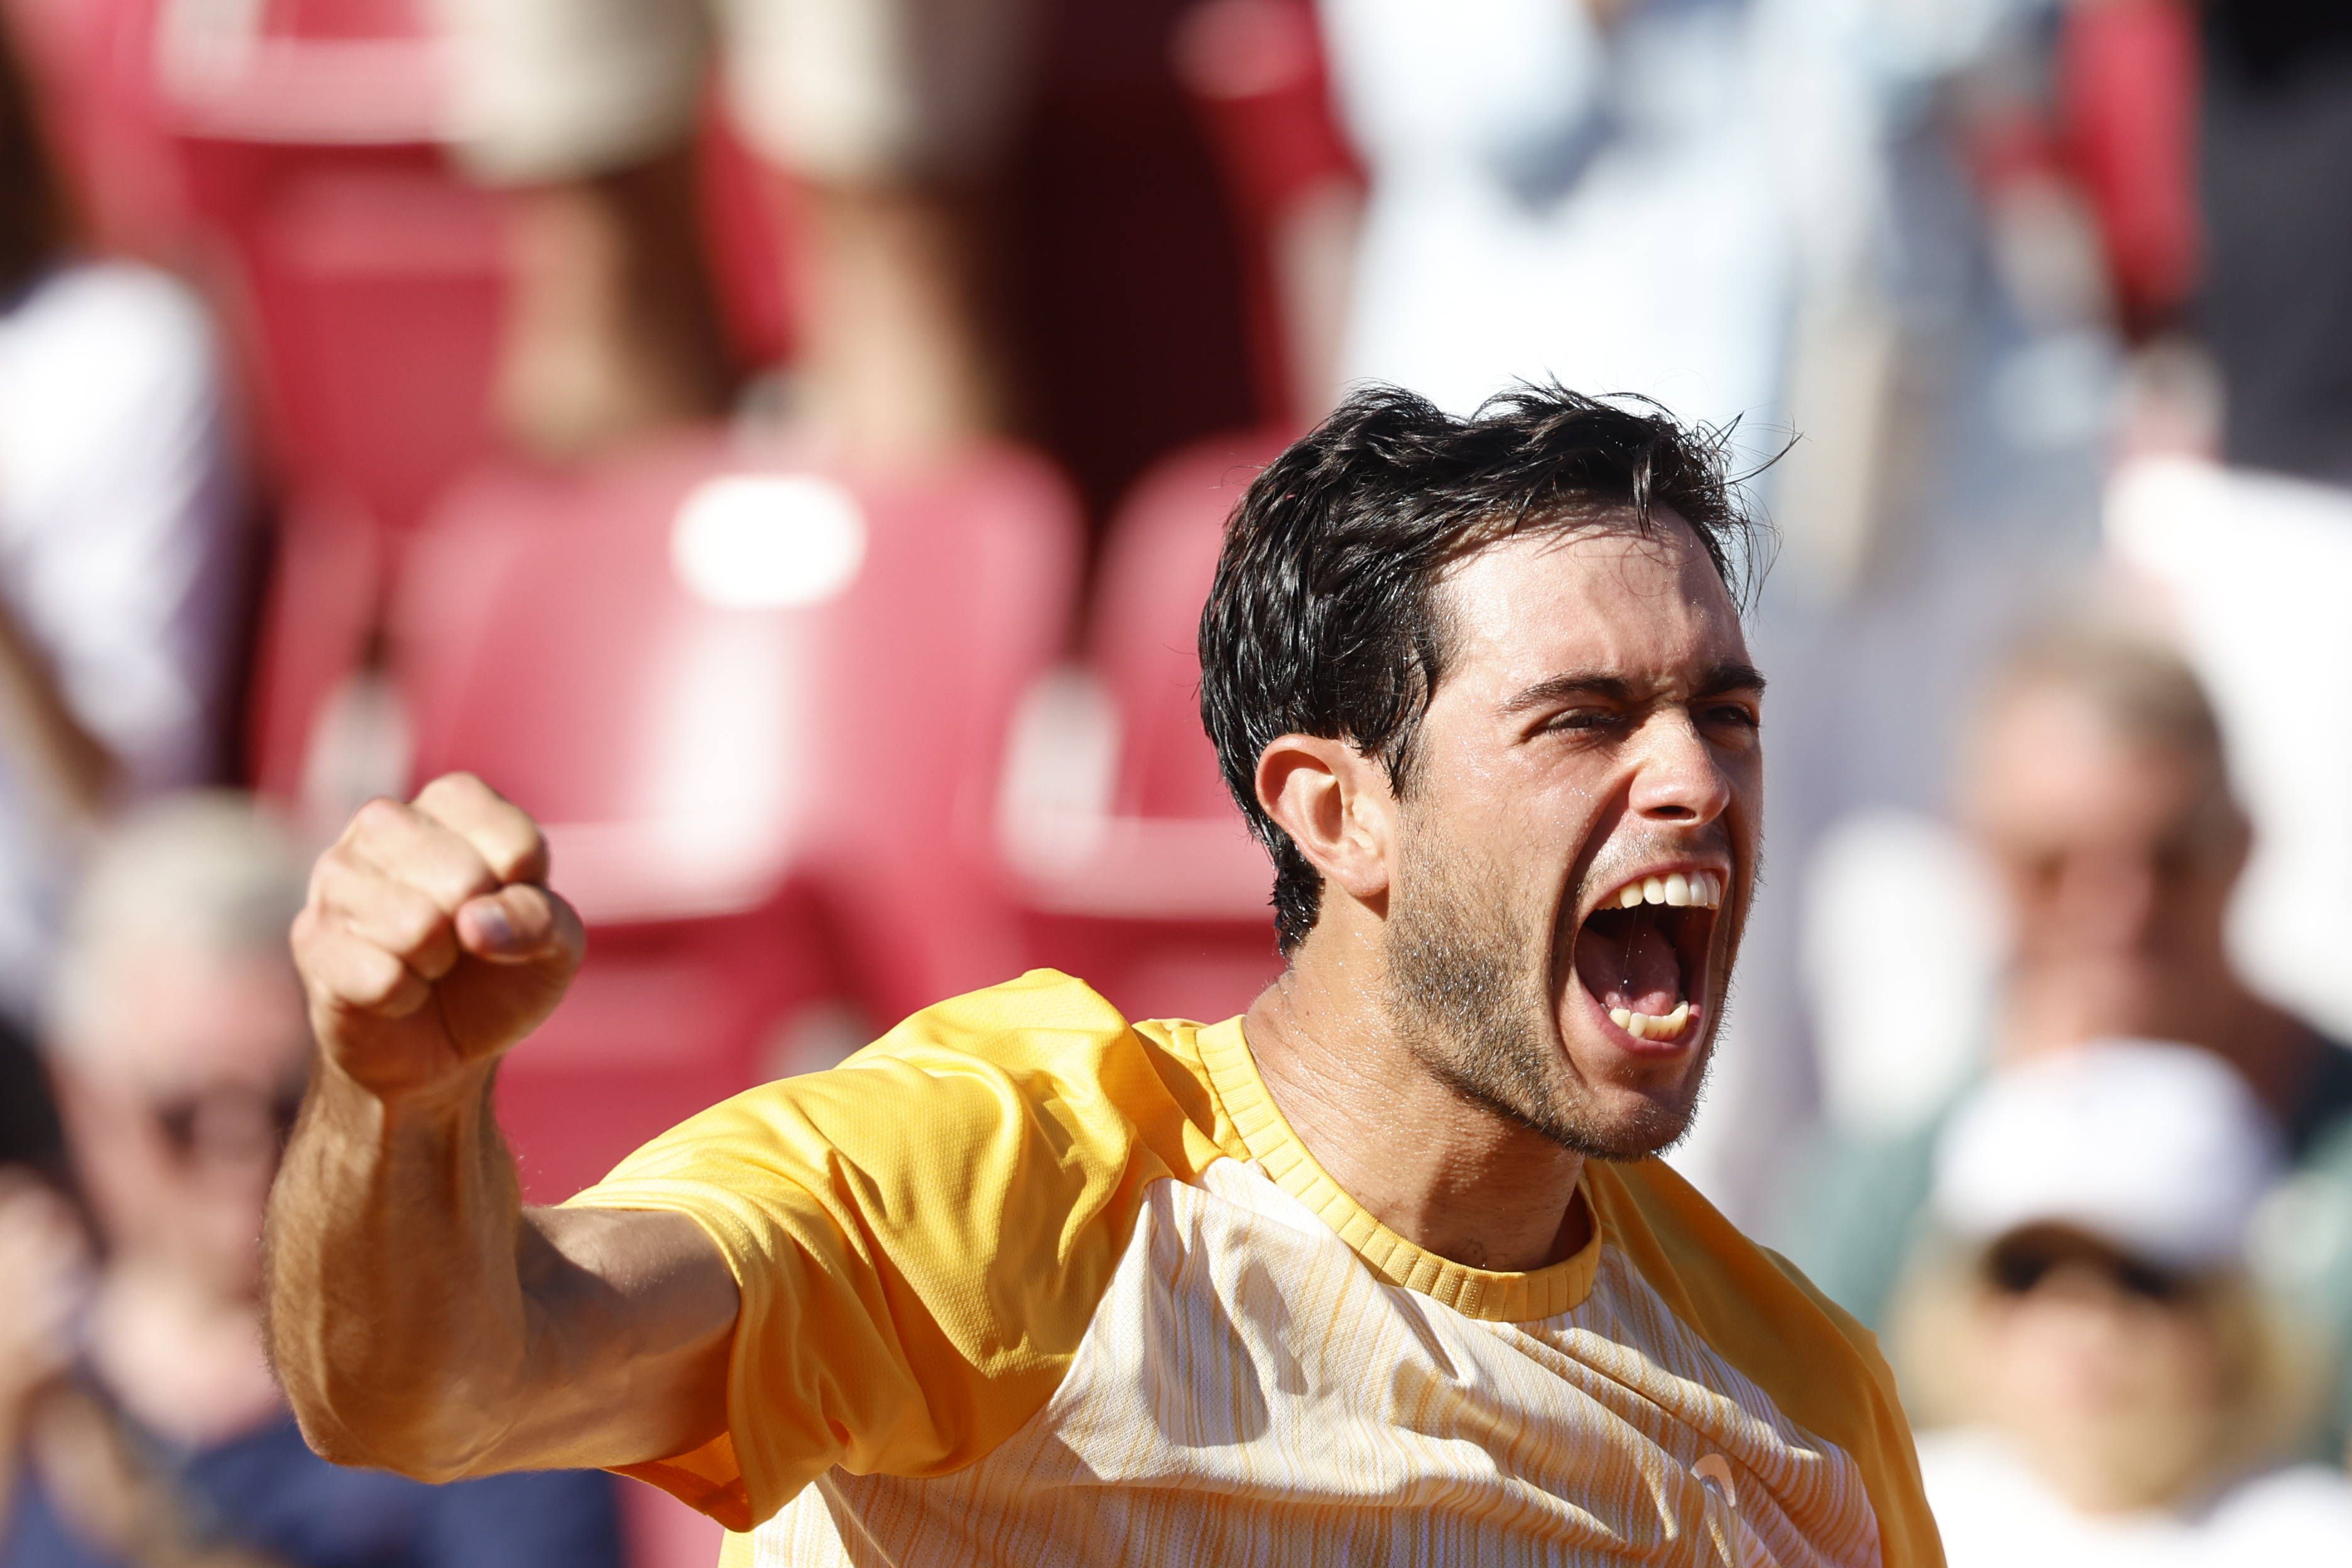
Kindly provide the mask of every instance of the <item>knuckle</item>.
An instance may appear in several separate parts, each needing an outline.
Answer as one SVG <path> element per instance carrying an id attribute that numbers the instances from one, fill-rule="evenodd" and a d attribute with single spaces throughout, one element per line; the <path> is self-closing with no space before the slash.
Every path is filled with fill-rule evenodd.
<path id="1" fill-rule="evenodd" d="M 469 847 L 457 846 L 447 855 L 436 857 L 431 865 L 420 867 L 411 879 L 416 889 L 443 913 L 452 913 L 467 900 L 494 888 L 498 879 Z"/>
<path id="2" fill-rule="evenodd" d="M 312 902 L 331 902 L 336 889 L 349 884 L 364 870 L 351 851 L 341 843 L 323 852 L 314 863 L 310 882 Z"/>
<path id="3" fill-rule="evenodd" d="M 370 947 L 362 949 L 343 988 L 346 999 L 364 1006 L 375 1006 L 389 1001 L 399 992 L 406 976 L 405 968 L 395 956 L 381 949 Z"/>
<path id="4" fill-rule="evenodd" d="M 376 796 L 363 803 L 354 814 L 347 840 L 354 837 L 364 838 L 378 837 L 406 829 L 410 821 L 410 807 L 389 796 Z"/>
<path id="5" fill-rule="evenodd" d="M 512 879 L 539 860 L 544 853 L 544 838 L 534 821 L 518 809 L 509 807 L 488 830 L 484 847 L 487 858 L 502 879 Z"/>
<path id="6" fill-rule="evenodd" d="M 423 897 L 412 893 L 387 900 L 374 923 L 384 943 L 390 950 L 404 953 L 414 952 L 427 945 L 448 918 L 436 906 Z"/>
<path id="7" fill-rule="evenodd" d="M 417 797 L 419 803 L 477 799 L 492 794 L 487 785 L 477 774 L 469 771 L 459 770 L 443 773 L 427 783 Z"/>

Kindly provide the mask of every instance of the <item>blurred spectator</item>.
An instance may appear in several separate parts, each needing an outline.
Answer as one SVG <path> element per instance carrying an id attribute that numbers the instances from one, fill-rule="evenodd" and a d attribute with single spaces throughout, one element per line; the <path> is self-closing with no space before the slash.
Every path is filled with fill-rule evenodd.
<path id="1" fill-rule="evenodd" d="M 2029 1063 L 1995 1078 L 1957 1113 L 1937 1153 L 1934 1211 L 1960 1254 L 1955 1268 L 1922 1279 L 1911 1382 L 1916 1404 L 1939 1404 L 1966 1425 L 1921 1437 L 1922 1469 L 1952 1568 L 2082 1567 L 2338 1562 L 2352 1543 L 2352 1482 L 2329 1468 L 2276 1464 L 2308 1417 L 2315 1383 L 2245 1260 L 2250 1221 L 2280 1169 L 2279 1139 L 2271 1120 L 2239 1079 L 2209 1053 L 2174 1046 L 2112 1042 Z"/>
<path id="2" fill-rule="evenodd" d="M 1640 0 L 1487 0 L 1435 8 L 1406 0 L 1321 0 L 1339 101 L 1372 179 L 1340 378 L 1390 380 L 1464 410 L 1518 376 L 1658 396 L 1682 416 L 1718 422 L 1775 407 L 1790 269 L 1780 161 L 1754 61 L 1757 14 L 1771 8 L 1738 0 L 1655 5 Z"/>
<path id="3" fill-rule="evenodd" d="M 58 978 L 53 1051 L 75 1166 L 104 1247 L 87 1278 L 65 1215 L 40 1194 L 18 1189 L 0 1198 L 0 1266 L 12 1268 L 0 1310 L 0 1478 L 14 1477 L 14 1500 L 0 1503 L 0 1564 L 14 1568 L 112 1563 L 449 1564 L 616 1568 L 615 1512 L 611 1479 L 594 1473 L 522 1475 L 435 1489 L 381 1473 L 338 1469 L 311 1455 L 284 1408 L 260 1352 L 258 1227 L 281 1144 L 299 1101 L 310 1047 L 285 933 L 303 894 L 302 861 L 280 828 L 236 796 L 193 795 L 136 812 L 101 847 L 78 903 Z"/>
<path id="4" fill-rule="evenodd" d="M 1979 1059 L 1997 1071 L 2111 1037 L 2157 1037 L 2201 1047 L 2233 1068 L 2284 1131 L 2289 1158 L 2313 1167 L 2352 1166 L 2352 1053 L 2251 991 L 2230 963 L 2224 918 L 2250 847 L 2250 828 L 2231 791 L 2218 725 L 2201 686 L 2178 656 L 2134 633 L 2076 625 L 2050 632 L 2019 647 L 1993 685 L 1969 745 L 1960 796 L 1969 833 L 1997 877 L 2009 934 L 2007 963 L 1989 1007 Z M 1943 1114 L 1930 1114 L 1916 1129 L 1872 1138 L 1832 1127 L 1821 1157 L 1795 1183 L 1790 1249 L 1817 1282 L 1867 1321 L 1880 1322 L 1895 1276 L 1916 1240 Z"/>
<path id="5" fill-rule="evenodd" d="M 62 1173 L 63 1142 L 46 1072 L 26 1037 L 0 1024 L 0 1174 L 14 1169 L 45 1173 L 54 1179 Z"/>
<path id="6" fill-rule="evenodd" d="M 483 178 L 514 186 L 514 293 L 499 394 L 502 419 L 523 446 L 544 456 L 574 456 L 660 425 L 711 417 L 729 403 L 730 375 L 707 271 L 696 248 L 693 135 L 715 37 L 724 37 L 730 109 L 756 152 L 792 177 L 804 414 L 854 461 L 867 465 L 922 460 L 992 427 L 1001 417 L 1004 379 L 982 291 L 981 188 L 1006 139 L 1024 63 L 1029 0 L 439 0 L 462 45 L 457 129 L 464 150 Z"/>
<path id="7" fill-rule="evenodd" d="M 144 268 L 78 257 L 59 187 L 42 148 L 24 78 L 0 39 L 0 1014 L 23 1025 L 32 1015 L 78 842 L 112 804 L 141 793 L 202 781 L 215 766 L 241 605 L 236 508 L 211 326 L 194 299 L 174 281 Z"/>
<path id="8" fill-rule="evenodd" d="M 2200 121 L 2206 279 L 2203 325 L 2222 379 L 2225 458 L 2233 463 L 2339 484 L 2352 484 L 2352 7 L 2307 0 L 2210 0 L 2201 6 L 2205 60 Z"/>
<path id="9" fill-rule="evenodd" d="M 1824 312 L 1845 324 L 1882 310 L 1899 236 L 1890 158 L 1899 126 L 1920 113 L 1927 88 L 1974 60 L 2010 21 L 2043 0 L 1967 0 L 1934 6 L 1850 0 L 1483 0 L 1435 9 L 1406 0 L 1320 0 L 1340 105 L 1372 178 L 1342 374 L 1405 384 L 1449 406 L 1467 407 L 1517 376 L 1655 396 L 1687 419 L 1787 420 L 1792 353 L 1813 351 L 1801 328 Z M 1839 363 L 1884 356 L 1840 339 Z M 1749 449 L 1766 456 L 1782 444 L 1757 430 Z M 1825 416 L 1868 419 L 1832 402 Z"/>

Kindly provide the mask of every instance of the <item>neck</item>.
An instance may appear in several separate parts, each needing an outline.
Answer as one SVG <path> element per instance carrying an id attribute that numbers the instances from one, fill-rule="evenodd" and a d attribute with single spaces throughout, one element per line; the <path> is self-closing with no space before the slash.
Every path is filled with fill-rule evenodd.
<path id="1" fill-rule="evenodd" d="M 1530 1271 L 1571 1256 L 1590 1239 L 1591 1215 L 1573 1199 L 1583 1157 L 1460 1094 L 1440 1080 L 1399 1033 L 1378 999 L 1380 986 L 1361 980 L 1376 964 L 1319 963 L 1303 952 L 1281 979 L 1256 999 L 1244 1019 L 1252 1055 L 1279 1110 L 1319 1165 L 1375 1218 L 1418 1247 L 1460 1264 L 1501 1272 Z"/>

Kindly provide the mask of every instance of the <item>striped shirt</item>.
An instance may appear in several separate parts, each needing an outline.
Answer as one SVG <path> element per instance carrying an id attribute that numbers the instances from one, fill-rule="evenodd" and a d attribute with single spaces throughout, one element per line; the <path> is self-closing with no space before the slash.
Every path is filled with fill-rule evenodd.
<path id="1" fill-rule="evenodd" d="M 1082 984 L 1045 970 L 922 1012 L 835 1070 L 763 1086 L 699 1115 L 635 1154 L 574 1205 L 687 1213 L 719 1243 L 741 1289 L 724 1436 L 697 1451 L 632 1469 L 729 1526 L 728 1564 L 1262 1563 L 1939 1565 L 1906 1421 L 1872 1340 L 1778 1258 L 1748 1242 L 1659 1162 L 1587 1163 L 1580 1185 L 1593 1238 L 1572 1258 L 1526 1274 L 1476 1270 L 1423 1250 L 1381 1224 L 1325 1174 L 1284 1121 L 1258 1075 L 1239 1023 L 1129 1022 Z"/>

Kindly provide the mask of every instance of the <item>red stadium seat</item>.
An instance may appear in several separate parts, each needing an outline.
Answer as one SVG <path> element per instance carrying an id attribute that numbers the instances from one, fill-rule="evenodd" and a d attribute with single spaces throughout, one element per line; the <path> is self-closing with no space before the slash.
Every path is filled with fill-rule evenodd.
<path id="1" fill-rule="evenodd" d="M 652 1131 L 816 1047 L 792 1039 L 848 1006 L 873 1024 L 1017 970 L 1021 945 L 987 833 L 1003 735 L 1016 699 L 1064 646 L 1079 549 L 1073 501 L 1041 462 L 992 450 L 930 479 L 889 489 L 843 481 L 782 458 L 749 457 L 715 435 L 681 437 L 581 475 L 488 471 L 453 492 L 409 552 L 393 616 L 392 666 L 411 710 L 420 778 L 455 767 L 474 770 L 547 823 L 559 881 L 591 926 L 591 958 L 572 998 L 506 1074 L 506 1110 L 535 1194 L 572 1191 Z"/>
<path id="2" fill-rule="evenodd" d="M 1082 671 L 1064 671 L 1032 695 L 1008 773 L 1001 831 L 1022 892 L 1034 959 L 1083 975 L 1131 1015 L 1219 1018 L 1238 1011 L 1279 972 L 1268 907 L 1269 867 L 1227 794 L 1198 713 L 1197 629 L 1230 510 L 1254 475 L 1282 448 L 1281 437 L 1265 434 L 1205 442 L 1164 462 L 1142 481 L 1115 522 L 1103 559 Z"/>
<path id="3" fill-rule="evenodd" d="M 1175 40 L 1175 70 L 1208 133 L 1244 245 L 1250 334 L 1260 409 L 1269 421 L 1301 423 L 1317 416 L 1317 390 L 1299 385 L 1297 300 L 1286 298 L 1284 249 L 1296 219 L 1335 190 L 1360 191 L 1366 179 L 1333 107 L 1321 34 L 1312 0 L 1205 0 L 1184 16 Z"/>
<path id="4" fill-rule="evenodd" d="M 285 536 L 264 627 L 250 765 L 262 788 L 281 795 L 293 790 L 324 701 L 371 639 L 382 614 L 382 594 L 408 535 L 453 479 L 490 458 L 499 445 L 488 410 L 505 291 L 506 256 L 497 195 L 467 183 L 442 147 L 446 59 L 425 0 L 272 0 L 261 5 L 198 8 L 188 0 L 160 0 L 182 25 L 150 43 L 184 186 L 213 239 L 210 277 L 243 341 L 285 503 Z M 730 324 L 750 356 L 777 355 L 789 342 L 775 215 L 746 153 L 716 132 L 706 145 L 710 227 Z M 332 595 L 306 591 L 323 573 L 334 579 Z M 303 537 L 321 526 L 335 538 Z"/>
<path id="5" fill-rule="evenodd" d="M 1185 16 L 1174 43 L 1176 72 L 1208 132 L 1244 243 L 1257 399 L 1271 428 L 1209 439 L 1166 459 L 1139 483 L 1111 526 L 1090 616 L 1085 664 L 1042 683 L 1024 709 L 1003 791 L 1000 829 L 1035 960 L 1084 975 L 1129 1015 L 1216 1019 L 1239 1011 L 1280 972 L 1268 904 L 1270 868 L 1229 797 L 1198 714 L 1197 630 L 1229 512 L 1251 478 L 1284 447 L 1286 430 L 1308 418 L 1316 394 L 1301 384 L 1303 332 L 1285 307 L 1283 244 L 1302 209 L 1363 183 L 1330 103 L 1321 39 L 1311 0 L 1207 0 Z"/>
<path id="6" fill-rule="evenodd" d="M 2191 300 L 2200 258 L 2196 130 L 2200 68 L 2197 8 L 2187 0 L 2111 0 L 2108 4 L 2067 8 L 2058 56 L 2059 88 L 2072 164 L 2096 215 L 2111 274 L 2127 327 L 2139 333 L 2172 324 Z"/>
<path id="7" fill-rule="evenodd" d="M 490 450 L 488 397 L 502 295 L 503 246 L 494 199 L 460 180 L 441 149 L 444 58 L 419 0 L 344 0 L 204 8 L 173 0 L 154 47 L 162 90 L 192 200 L 216 242 L 215 280 L 247 342 L 275 459 L 293 491 L 336 490 L 376 526 L 397 532 L 415 523 L 445 484 Z"/>
<path id="8" fill-rule="evenodd" d="M 134 0 L 150 11 L 138 57 L 198 230 L 200 269 L 241 345 L 282 524 L 252 694 L 250 774 L 268 794 L 293 795 L 320 710 L 373 640 L 398 544 L 447 483 L 493 450 L 487 403 L 503 294 L 504 247 L 494 199 L 460 180 L 439 147 L 444 62 L 422 0 L 277 0 L 247 6 L 205 6 L 188 0 Z"/>

